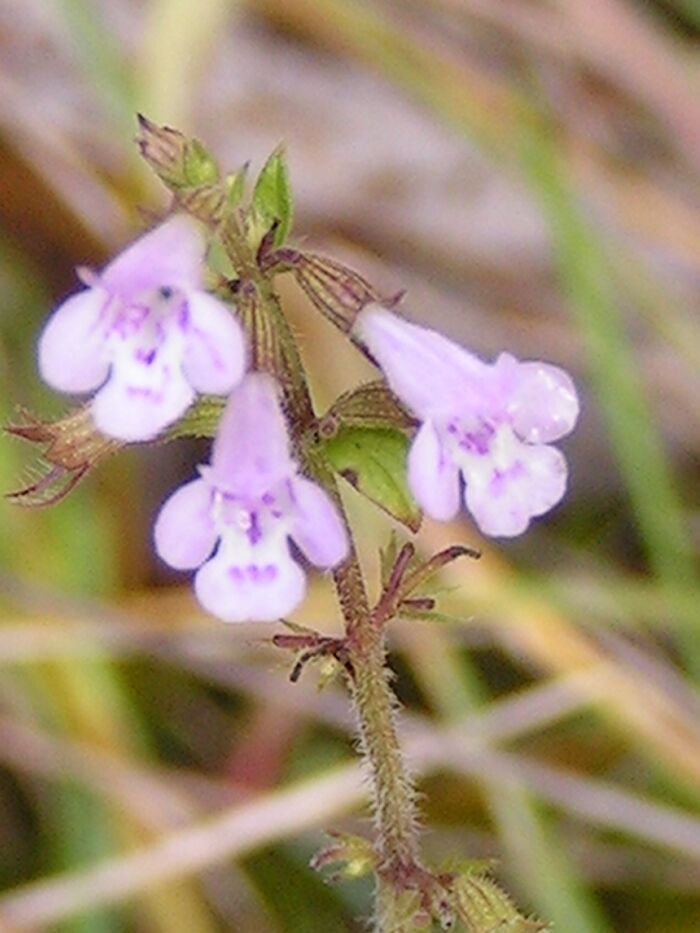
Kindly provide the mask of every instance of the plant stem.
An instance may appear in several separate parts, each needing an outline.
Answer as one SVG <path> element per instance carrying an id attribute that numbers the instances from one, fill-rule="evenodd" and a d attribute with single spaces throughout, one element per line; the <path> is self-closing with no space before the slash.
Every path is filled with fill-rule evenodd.
<path id="1" fill-rule="evenodd" d="M 332 495 L 345 521 L 350 541 L 350 555 L 332 574 L 344 619 L 348 654 L 354 674 L 348 680 L 357 717 L 361 748 L 371 772 L 374 811 L 376 822 L 380 880 L 403 877 L 418 866 L 417 818 L 414 792 L 403 758 L 396 730 L 395 717 L 397 702 L 389 684 L 390 672 L 387 667 L 384 629 L 373 624 L 365 582 L 334 476 L 325 463 L 305 450 L 303 439 L 316 420 L 305 372 L 295 340 L 270 281 L 260 270 L 239 228 L 229 226 L 224 240 L 238 269 L 255 288 L 256 295 L 250 306 L 253 330 L 266 334 L 274 333 L 281 351 L 277 356 L 286 370 L 281 374 L 297 450 L 306 468 Z"/>

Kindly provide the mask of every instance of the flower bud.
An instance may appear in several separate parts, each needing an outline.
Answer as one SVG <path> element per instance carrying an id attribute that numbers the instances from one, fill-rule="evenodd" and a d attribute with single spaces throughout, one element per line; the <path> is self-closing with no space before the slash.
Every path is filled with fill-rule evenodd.
<path id="1" fill-rule="evenodd" d="M 215 161 L 202 144 L 197 140 L 188 138 L 180 132 L 165 126 L 161 127 L 139 113 L 138 117 L 139 129 L 136 141 L 143 156 L 156 173 L 167 186 L 174 189 L 212 185 L 219 181 L 219 171 Z"/>

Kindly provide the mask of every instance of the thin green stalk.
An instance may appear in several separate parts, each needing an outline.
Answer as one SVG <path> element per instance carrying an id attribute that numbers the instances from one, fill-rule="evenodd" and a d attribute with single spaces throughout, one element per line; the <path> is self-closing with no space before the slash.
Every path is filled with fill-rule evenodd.
<path id="1" fill-rule="evenodd" d="M 697 581 L 698 575 L 683 508 L 660 436 L 657 431 L 619 309 L 604 248 L 583 215 L 570 191 L 548 126 L 541 123 L 526 130 L 522 152 L 523 161 L 550 224 L 559 274 L 586 349 L 590 379 L 607 424 L 613 449 L 628 493 L 650 564 L 664 590 L 670 611 L 687 623 L 680 633 L 686 661 L 695 674 L 700 674 L 700 650 L 696 635 L 697 613 L 687 614 L 687 607 L 673 598 L 677 589 Z"/>

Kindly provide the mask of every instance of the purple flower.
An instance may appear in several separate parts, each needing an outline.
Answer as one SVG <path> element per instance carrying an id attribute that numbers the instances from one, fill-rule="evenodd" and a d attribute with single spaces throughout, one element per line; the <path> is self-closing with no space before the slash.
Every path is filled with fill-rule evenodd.
<path id="1" fill-rule="evenodd" d="M 464 501 L 482 532 L 494 536 L 515 536 L 525 531 L 532 517 L 542 515 L 560 501 L 566 489 L 567 467 L 563 454 L 548 444 L 570 433 L 576 422 L 580 404 L 569 374 L 557 367 L 538 361 L 521 362 L 504 352 L 490 365 L 436 332 L 407 322 L 379 305 L 370 305 L 358 317 L 355 330 L 384 371 L 391 389 L 423 421 L 409 453 L 408 478 L 410 488 L 427 515 L 446 522 L 456 515 L 460 506 L 460 472 L 465 482 Z"/>
<path id="2" fill-rule="evenodd" d="M 201 289 L 205 243 L 197 223 L 185 215 L 176 215 L 134 242 L 98 275 L 90 275 L 87 288 L 64 301 L 51 316 L 39 340 L 39 369 L 45 381 L 62 392 L 81 393 L 99 388 L 91 404 L 96 426 L 106 434 L 126 441 L 148 440 L 179 418 L 192 402 L 196 393 L 227 394 L 241 380 L 245 367 L 245 349 L 242 331 L 228 307 Z"/>
<path id="3" fill-rule="evenodd" d="M 344 559 L 349 548 L 345 527 L 331 499 L 321 487 L 300 475 L 290 455 L 289 440 L 274 381 L 267 374 L 249 373 L 234 391 L 225 410 L 213 448 L 211 466 L 200 466 L 201 477 L 179 488 L 164 504 L 155 523 L 155 545 L 160 557 L 176 569 L 199 569 L 195 578 L 195 592 L 204 608 L 225 621 L 272 621 L 288 614 L 302 601 L 305 593 L 305 574 L 290 552 L 290 537 L 313 565 L 329 569 Z"/>

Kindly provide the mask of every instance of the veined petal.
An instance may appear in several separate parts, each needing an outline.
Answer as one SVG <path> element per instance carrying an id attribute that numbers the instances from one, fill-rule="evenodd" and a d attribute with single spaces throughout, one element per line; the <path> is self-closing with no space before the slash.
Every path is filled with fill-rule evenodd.
<path id="1" fill-rule="evenodd" d="M 512 537 L 523 533 L 528 526 L 531 518 L 548 512 L 564 495 L 567 479 L 567 466 L 564 456 L 556 448 L 544 445 L 529 445 L 517 442 L 517 451 L 509 465 L 497 467 L 488 457 L 479 462 L 475 456 L 471 467 L 464 470 L 466 483 L 465 502 L 481 530 L 491 536 Z"/>
<path id="2" fill-rule="evenodd" d="M 185 291 L 198 288 L 202 279 L 202 265 L 205 253 L 205 242 L 197 221 L 186 215 L 179 213 L 140 237 L 110 263 L 100 276 L 101 284 L 111 293 L 126 301 L 146 291 L 168 286 Z"/>
<path id="3" fill-rule="evenodd" d="M 563 369 L 543 362 L 531 361 L 520 363 L 508 354 L 501 354 L 496 363 L 497 370 L 506 374 L 509 385 L 507 408 L 509 419 L 518 436 L 531 443 L 550 443 L 573 431 L 579 413 L 579 401 L 573 381 Z"/>
<path id="4" fill-rule="evenodd" d="M 213 490 L 203 479 L 196 479 L 182 486 L 168 498 L 160 510 L 154 528 L 154 537 L 156 550 L 160 557 L 173 568 L 183 570 L 199 567 L 213 551 L 218 536 L 211 513 Z"/>
<path id="5" fill-rule="evenodd" d="M 347 532 L 334 503 L 325 491 L 317 484 L 305 478 L 297 477 L 291 483 L 294 512 L 293 523 L 290 532 L 291 536 L 312 564 L 322 568 L 330 568 L 335 566 L 347 556 L 349 544 Z"/>
<path id="6" fill-rule="evenodd" d="M 189 323 L 183 367 L 184 374 L 193 388 L 202 393 L 227 394 L 239 383 L 245 371 L 246 355 L 242 329 L 226 305 L 207 293 L 193 290 L 187 296 Z"/>
<path id="7" fill-rule="evenodd" d="M 196 574 L 194 584 L 198 600 L 205 609 L 225 622 L 261 621 L 274 621 L 291 613 L 303 600 L 306 588 L 305 575 L 290 555 L 286 539 L 277 539 L 274 544 L 251 549 L 240 547 L 241 540 L 224 539 L 217 553 Z"/>
<path id="8" fill-rule="evenodd" d="M 410 323 L 378 305 L 369 305 L 358 315 L 355 330 L 382 369 L 392 390 L 417 414 L 424 419 L 439 413 L 470 410 L 481 403 L 483 392 L 482 383 L 488 371 L 488 366 L 475 356 L 435 331 Z"/>
<path id="9" fill-rule="evenodd" d="M 107 435 L 129 442 L 145 441 L 156 437 L 163 429 L 176 421 L 192 403 L 195 393 L 185 379 L 179 367 L 166 364 L 153 371 L 155 379 L 145 382 L 129 370 L 123 371 L 115 367 L 109 380 L 95 396 L 92 403 L 93 418 L 98 429 Z"/>
<path id="10" fill-rule="evenodd" d="M 459 471 L 442 444 L 433 423 L 427 420 L 419 430 L 410 449 L 408 459 L 408 480 L 409 486 L 418 503 L 428 516 L 439 521 L 447 521 L 453 519 L 459 510 L 460 504 Z"/>
<path id="11" fill-rule="evenodd" d="M 239 496 L 255 498 L 265 494 L 294 472 L 294 466 L 290 457 L 288 432 L 278 397 L 277 385 L 271 377 L 264 373 L 248 373 L 233 391 L 221 420 L 213 446 L 211 465 L 211 481 L 223 491 L 229 491 Z"/>
<path id="12" fill-rule="evenodd" d="M 51 386 L 59 391 L 80 393 L 95 389 L 105 380 L 110 365 L 105 350 L 105 336 L 101 324 L 101 313 L 110 299 L 105 291 L 98 288 L 90 288 L 71 296 L 54 311 L 40 336 L 38 348 L 39 368 L 42 378 Z"/>

